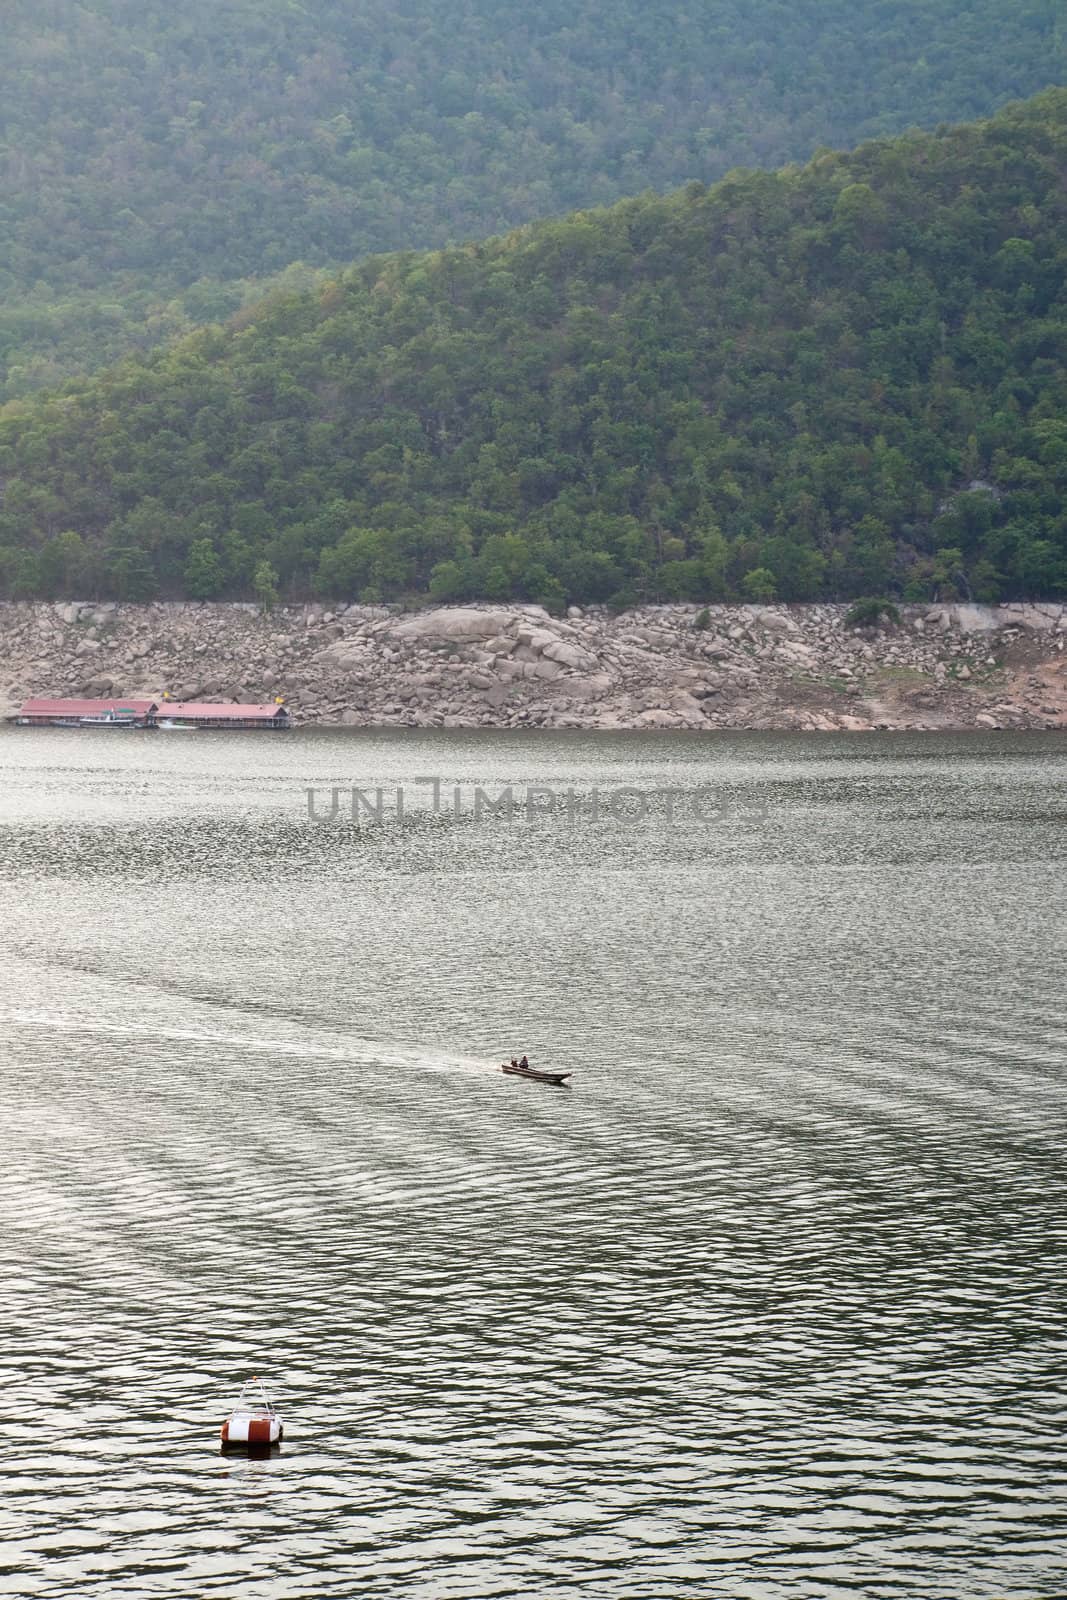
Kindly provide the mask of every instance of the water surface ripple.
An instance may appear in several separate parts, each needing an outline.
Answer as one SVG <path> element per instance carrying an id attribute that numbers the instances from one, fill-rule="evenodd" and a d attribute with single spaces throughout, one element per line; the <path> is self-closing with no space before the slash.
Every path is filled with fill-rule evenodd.
<path id="1" fill-rule="evenodd" d="M 407 735 L 156 738 L 0 730 L 0 1117 L 1 1592 L 27 1597 L 344 1597 L 808 1600 L 1030 1600 L 1067 1594 L 1065 1329 L 1067 1033 L 1063 1002 L 1067 742 L 1052 736 L 814 738 Z M 653 808 L 642 823 L 414 816 L 381 827 L 308 821 L 306 785 L 406 783 L 431 772 L 454 784 L 726 789 L 739 803 L 712 824 Z M 220 1456 L 216 1428 L 240 1380 L 254 1370 L 271 1378 L 288 1427 L 282 1452 L 263 1462 Z M 493 1066 L 520 1049 L 575 1073 L 570 1093 L 503 1079 Z"/>

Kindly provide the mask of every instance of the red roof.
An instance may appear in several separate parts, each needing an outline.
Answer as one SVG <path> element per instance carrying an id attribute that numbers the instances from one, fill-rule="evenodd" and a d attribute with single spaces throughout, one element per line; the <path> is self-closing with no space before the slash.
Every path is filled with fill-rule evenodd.
<path id="1" fill-rule="evenodd" d="M 76 716 L 97 715 L 109 712 L 131 712 L 138 716 L 143 716 L 157 708 L 157 702 L 149 699 L 63 699 L 33 698 L 24 703 L 19 714 L 25 716 Z"/>
<path id="2" fill-rule="evenodd" d="M 281 715 L 288 715 L 285 706 L 274 703 L 263 704 L 191 703 L 163 701 L 157 708 L 161 717 L 170 718 L 269 720 Z"/>

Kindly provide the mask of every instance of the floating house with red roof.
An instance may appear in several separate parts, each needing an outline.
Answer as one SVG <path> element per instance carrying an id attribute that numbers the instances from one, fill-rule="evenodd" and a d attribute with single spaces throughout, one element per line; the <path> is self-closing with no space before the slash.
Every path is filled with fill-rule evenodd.
<path id="1" fill-rule="evenodd" d="M 158 726 L 261 730 L 278 730 L 288 728 L 291 724 L 288 710 L 283 703 L 249 704 L 205 702 L 178 702 L 164 701 L 157 709 Z"/>
<path id="2" fill-rule="evenodd" d="M 20 710 L 6 720 L 25 726 L 44 726 L 77 727 L 94 726 L 117 727 L 143 727 L 151 725 L 158 710 L 158 701 L 142 698 L 120 699 L 75 698 L 71 699 L 38 697 L 26 700 Z"/>
<path id="3" fill-rule="evenodd" d="M 291 726 L 290 714 L 283 703 L 249 704 L 213 702 L 179 702 L 145 699 L 30 698 L 8 721 L 24 726 L 191 729 L 280 730 Z"/>

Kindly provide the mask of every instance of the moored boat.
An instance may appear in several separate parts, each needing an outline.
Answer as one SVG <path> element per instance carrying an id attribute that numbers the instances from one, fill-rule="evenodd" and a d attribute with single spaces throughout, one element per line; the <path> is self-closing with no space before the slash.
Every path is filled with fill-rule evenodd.
<path id="1" fill-rule="evenodd" d="M 514 1065 L 510 1063 L 504 1063 L 501 1070 L 506 1074 L 519 1076 L 536 1081 L 561 1086 L 567 1086 L 566 1081 L 572 1074 L 568 1072 L 545 1072 L 528 1066 Z"/>
<path id="2" fill-rule="evenodd" d="M 268 1447 L 281 1441 L 284 1435 L 282 1421 L 259 1378 L 251 1378 L 242 1388 L 236 1404 L 221 1429 L 222 1449 Z"/>

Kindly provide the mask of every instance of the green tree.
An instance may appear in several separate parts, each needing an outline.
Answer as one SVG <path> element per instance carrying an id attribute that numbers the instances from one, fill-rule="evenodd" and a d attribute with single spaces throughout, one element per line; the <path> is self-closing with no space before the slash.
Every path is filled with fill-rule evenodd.
<path id="1" fill-rule="evenodd" d="M 845 625 L 851 629 L 877 628 L 884 621 L 899 626 L 901 619 L 900 612 L 896 605 L 887 599 L 874 597 L 864 597 L 855 602 L 845 616 Z"/>
<path id="2" fill-rule="evenodd" d="M 81 592 L 88 575 L 90 557 L 84 541 L 79 533 L 70 529 L 47 541 L 39 553 L 39 579 L 42 593 L 51 596 L 61 595 L 72 596 Z"/>
<path id="3" fill-rule="evenodd" d="M 191 597 L 199 599 L 212 599 L 220 594 L 225 584 L 225 573 L 222 561 L 211 539 L 202 538 L 192 541 L 184 573 L 186 589 Z"/>
<path id="4" fill-rule="evenodd" d="M 279 597 L 277 572 L 268 561 L 262 561 L 256 566 L 253 584 L 253 591 L 263 613 L 269 614 L 277 604 Z"/>
<path id="5" fill-rule="evenodd" d="M 102 563 L 102 579 L 106 592 L 121 600 L 132 602 L 141 602 L 152 598 L 157 591 L 156 579 L 145 550 L 133 545 L 112 545 L 105 551 Z"/>
<path id="6" fill-rule="evenodd" d="M 934 586 L 936 598 L 951 601 L 959 599 L 962 591 L 966 592 L 969 587 L 966 580 L 962 550 L 956 547 L 944 547 L 936 552 L 932 563 L 931 580 Z"/>
<path id="7" fill-rule="evenodd" d="M 466 574 L 461 563 L 454 561 L 443 561 L 435 565 L 430 575 L 429 586 L 429 593 L 432 598 L 443 603 L 459 600 L 467 597 L 470 591 Z"/>
<path id="8" fill-rule="evenodd" d="M 41 596 L 44 586 L 40 556 L 33 551 L 24 551 L 19 553 L 11 579 L 11 592 L 14 599 L 34 599 Z"/>
<path id="9" fill-rule="evenodd" d="M 751 601 L 761 603 L 769 603 L 775 600 L 777 591 L 774 576 L 769 570 L 763 567 L 758 567 L 747 572 L 742 583 L 745 598 Z"/>

